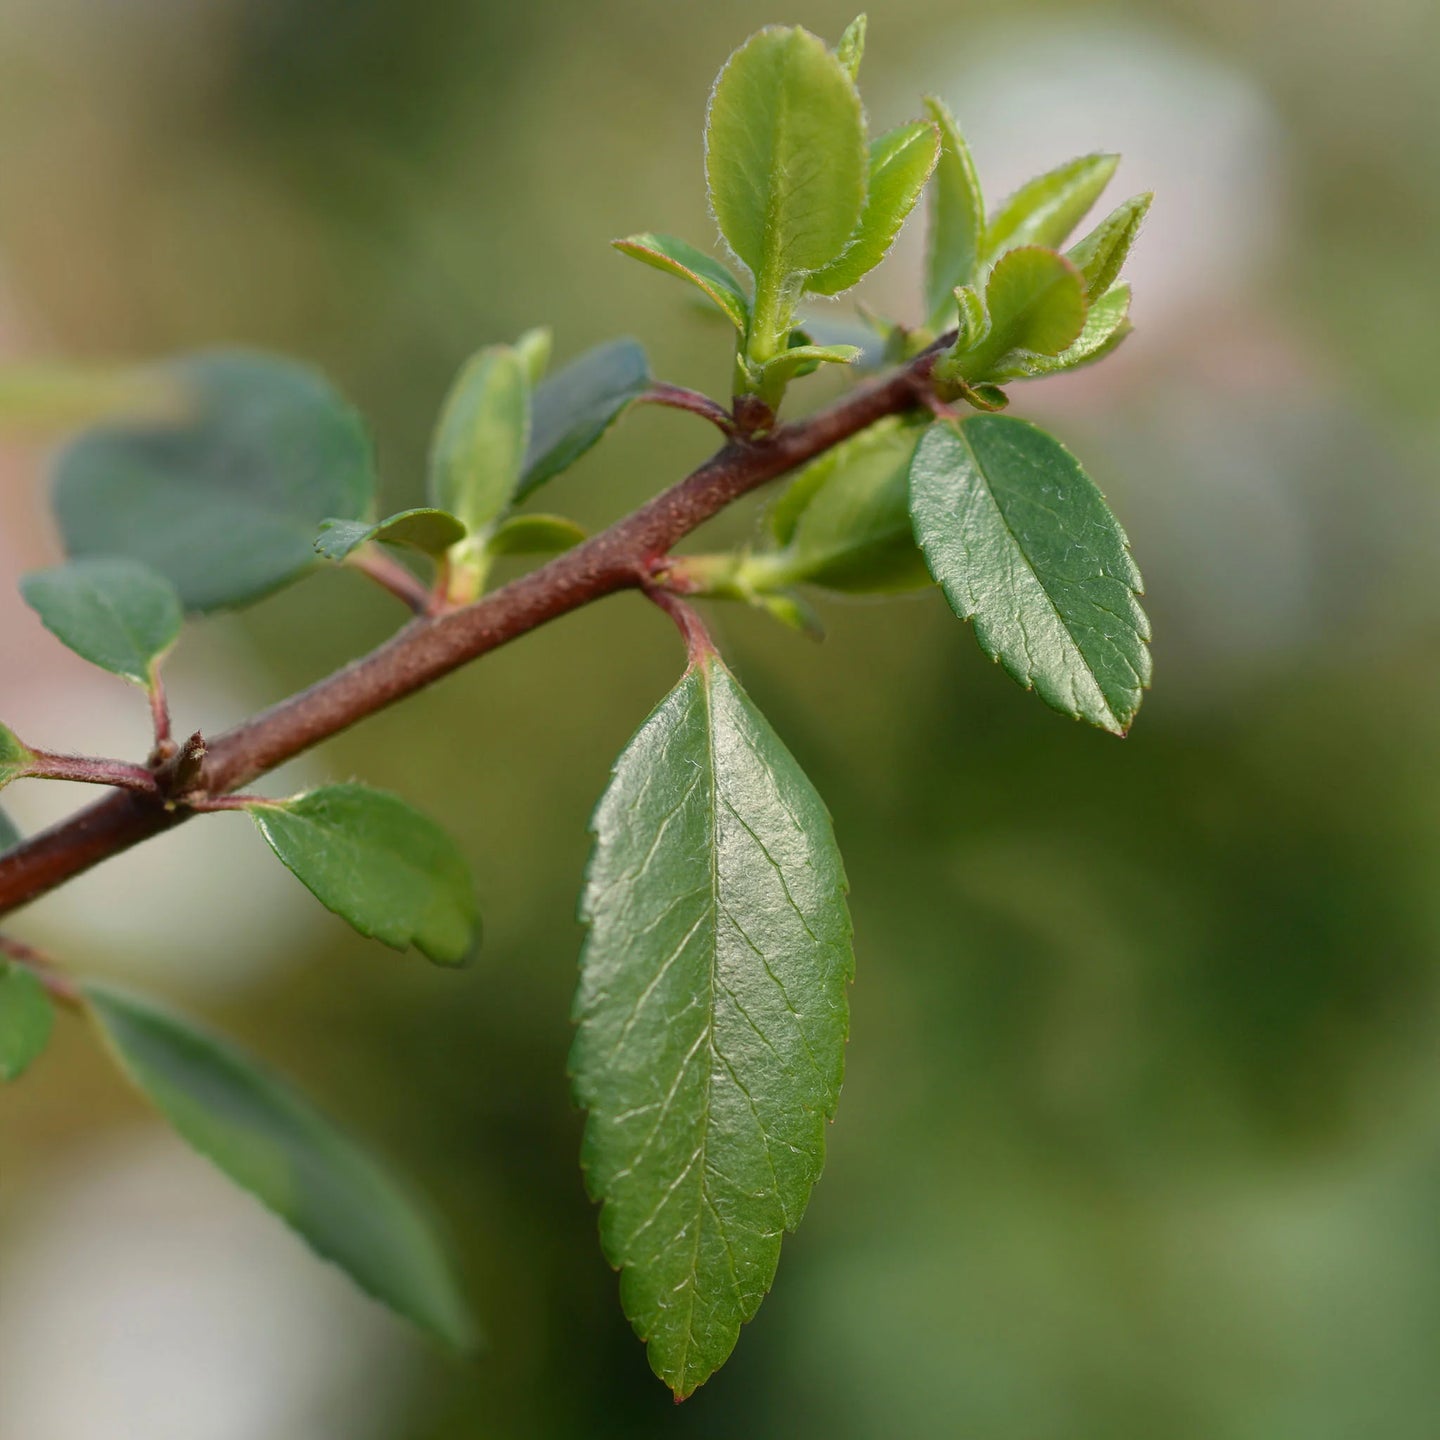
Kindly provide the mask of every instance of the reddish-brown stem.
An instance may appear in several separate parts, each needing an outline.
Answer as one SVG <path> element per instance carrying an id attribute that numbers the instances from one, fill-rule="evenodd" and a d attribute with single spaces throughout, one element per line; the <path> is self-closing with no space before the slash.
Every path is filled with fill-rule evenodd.
<path id="1" fill-rule="evenodd" d="M 153 669 L 151 683 L 147 689 L 152 717 L 156 757 L 167 758 L 174 751 L 171 730 L 171 719 L 164 684 L 157 664 Z"/>
<path id="2" fill-rule="evenodd" d="M 116 787 L 154 796 L 160 792 L 155 776 L 147 767 L 111 759 L 60 755 L 37 751 L 24 772 L 27 777 L 54 780 L 63 780 Z"/>
<path id="3" fill-rule="evenodd" d="M 398 598 L 417 614 L 425 614 L 430 607 L 432 598 L 429 589 L 404 566 L 375 545 L 367 545 L 351 553 L 345 563 L 362 573 Z"/>
<path id="4" fill-rule="evenodd" d="M 650 587 L 646 591 L 647 596 L 674 621 L 686 644 L 689 661 L 693 664 L 716 652 L 716 647 L 703 620 L 694 607 L 674 592 L 658 587 Z"/>
<path id="5" fill-rule="evenodd" d="M 813 458 L 881 419 L 922 405 L 935 355 L 955 339 L 952 333 L 904 368 L 864 385 L 807 419 L 777 427 L 758 440 L 732 440 L 692 474 L 595 536 L 470 605 L 447 613 L 419 616 L 376 650 L 210 742 L 198 792 L 212 798 L 240 788 L 274 767 L 477 658 L 561 616 L 621 590 L 650 588 L 655 564 L 688 534 L 749 492 Z M 119 792 L 20 844 L 0 859 L 0 915 L 7 914 L 115 854 L 188 818 L 186 805 L 169 809 L 146 796 Z"/>
<path id="6" fill-rule="evenodd" d="M 655 382 L 637 398 L 641 402 L 686 411 L 697 415 L 716 425 L 728 438 L 736 436 L 737 428 L 734 418 L 723 406 L 701 392 L 662 382 Z"/>
<path id="7" fill-rule="evenodd" d="M 53 1000 L 75 1009 L 83 1008 L 83 997 L 74 982 L 60 972 L 51 959 L 27 944 L 0 934 L 0 955 L 22 966 L 35 976 Z"/>

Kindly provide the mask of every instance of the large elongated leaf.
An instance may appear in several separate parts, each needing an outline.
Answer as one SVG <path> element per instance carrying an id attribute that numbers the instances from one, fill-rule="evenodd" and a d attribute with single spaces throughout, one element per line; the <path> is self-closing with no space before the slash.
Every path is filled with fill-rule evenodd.
<path id="1" fill-rule="evenodd" d="M 17 1079 L 44 1050 L 49 1040 L 54 1021 L 53 1007 L 39 979 L 27 968 L 0 959 L 0 1081 L 8 1082 Z"/>
<path id="2" fill-rule="evenodd" d="M 941 132 L 941 149 L 935 172 L 926 262 L 925 301 L 929 323 L 938 328 L 950 310 L 954 288 L 974 283 L 984 235 L 985 219 L 983 196 L 970 152 L 953 115 L 943 103 L 931 96 L 925 106 Z"/>
<path id="3" fill-rule="evenodd" d="M 246 807 L 278 858 L 328 907 L 363 934 L 402 951 L 412 944 L 436 963 L 459 964 L 469 956 L 477 940 L 478 914 L 470 872 L 455 842 L 434 822 L 392 794 L 351 783 L 322 787 L 284 802 L 258 801 Z"/>
<path id="4" fill-rule="evenodd" d="M 530 441 L 516 498 L 521 499 L 570 466 L 593 447 L 630 404 L 647 390 L 651 382 L 645 350 L 635 339 L 621 338 L 590 349 L 544 381 L 533 393 Z"/>
<path id="5" fill-rule="evenodd" d="M 883 260 L 920 196 L 937 161 L 940 141 L 936 126 L 926 121 L 901 127 L 878 138 L 870 144 L 867 192 L 862 214 L 850 242 L 839 257 L 806 279 L 806 289 L 816 294 L 837 295 L 853 286 Z"/>
<path id="6" fill-rule="evenodd" d="M 298 1093 L 225 1040 L 168 1011 L 106 986 L 91 984 L 84 987 L 91 1014 L 124 1073 L 188 1143 L 293 1228 L 316 1253 L 340 1266 L 363 1290 L 456 1348 L 473 1346 L 474 1326 L 452 1270 L 427 1218 L 398 1183 Z"/>
<path id="7" fill-rule="evenodd" d="M 1139 603 L 1141 578 L 1120 525 L 1075 459 L 1054 439 L 1027 422 L 1000 415 L 976 415 L 962 422 L 931 425 L 917 448 L 911 469 L 911 503 L 916 535 L 932 572 L 957 615 L 974 622 L 978 643 L 1022 685 L 1034 689 L 1054 708 L 1121 735 L 1129 728 L 1150 678 L 1149 623 Z"/>
<path id="8" fill-rule="evenodd" d="M 697 288 L 744 334 L 748 324 L 750 302 L 738 281 L 727 268 L 712 257 L 676 237 L 651 233 L 642 233 L 611 242 L 618 251 L 652 267 L 686 280 Z"/>
<path id="9" fill-rule="evenodd" d="M 797 1226 L 823 1163 L 825 1119 L 834 1111 L 842 1076 L 852 958 L 843 869 L 824 805 L 788 751 L 717 658 L 697 661 L 622 753 L 593 823 L 596 839 L 581 910 L 590 927 L 583 956 L 572 1067 L 578 1099 L 590 1111 L 583 1154 L 589 1189 L 603 1204 L 600 1228 L 604 1253 L 621 1272 L 621 1303 L 648 1349 L 651 1367 L 682 1397 L 721 1366 L 773 1280 L 783 1233 Z"/>
<path id="10" fill-rule="evenodd" d="M 92 663 L 145 687 L 153 684 L 156 665 L 177 639 L 184 619 L 178 594 L 168 580 L 145 564 L 126 559 L 88 559 L 25 575 L 20 584 L 21 594 L 51 632 L 73 651 Z"/>
<path id="11" fill-rule="evenodd" d="M 129 557 L 156 569 L 176 586 L 186 609 L 203 611 L 247 604 L 317 564 L 311 542 L 326 517 L 356 519 L 368 513 L 376 486 L 369 440 L 358 418 L 320 375 L 294 362 L 248 352 L 218 352 L 180 361 L 170 368 L 189 400 L 190 416 L 184 423 L 93 430 L 61 455 L 52 497 L 67 551 L 73 557 Z"/>
<path id="12" fill-rule="evenodd" d="M 859 95 L 844 65 L 817 37 L 800 28 L 769 27 L 753 36 L 728 59 L 712 94 L 707 124 L 706 164 L 711 206 L 728 245 L 755 277 L 755 323 L 768 331 L 777 324 L 793 279 L 824 267 L 844 250 L 859 219 L 866 189 L 867 147 Z M 767 342 L 781 343 L 782 336 L 766 333 Z"/>
<path id="13" fill-rule="evenodd" d="M 1076 158 L 1026 183 L 1002 205 L 986 226 L 984 245 L 988 261 L 992 261 L 1007 249 L 1028 244 L 1054 249 L 1063 243 L 1101 194 L 1118 166 L 1119 157 L 1112 154 L 1094 154 Z"/>

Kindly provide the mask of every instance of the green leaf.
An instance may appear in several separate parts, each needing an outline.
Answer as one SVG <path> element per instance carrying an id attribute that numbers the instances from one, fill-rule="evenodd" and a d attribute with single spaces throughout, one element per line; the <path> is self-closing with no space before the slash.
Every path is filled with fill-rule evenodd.
<path id="1" fill-rule="evenodd" d="M 654 268 L 684 279 L 696 287 L 744 334 L 749 323 L 749 301 L 739 282 L 724 265 L 686 242 L 671 236 L 646 232 L 610 242 L 618 251 Z"/>
<path id="2" fill-rule="evenodd" d="M 529 514 L 514 517 L 499 525 L 486 545 L 492 555 L 523 555 L 560 553 L 587 539 L 585 530 L 574 522 L 559 516 L 547 514 Z"/>
<path id="3" fill-rule="evenodd" d="M 514 348 L 520 359 L 525 372 L 527 382 L 532 389 L 542 382 L 547 371 L 553 350 L 553 333 L 549 327 L 535 327 L 521 334 L 515 342 Z"/>
<path id="4" fill-rule="evenodd" d="M 1005 415 L 975 415 L 961 422 L 932 424 L 917 448 L 911 468 L 911 501 L 916 537 L 955 614 L 974 621 L 977 640 L 1023 686 L 1034 689 L 1054 708 L 1121 735 L 1129 728 L 1150 679 L 1149 623 L 1137 599 L 1142 584 L 1124 533 L 1098 491 L 1068 451 L 1037 427 Z"/>
<path id="5" fill-rule="evenodd" d="M 1087 311 L 1082 277 L 1072 264 L 1057 253 L 1034 246 L 1008 251 L 993 268 L 986 289 L 986 306 L 991 326 L 982 343 L 961 365 L 968 380 L 1001 379 L 1024 372 L 1025 359 L 1034 355 L 1058 356 L 1081 335 Z"/>
<path id="6" fill-rule="evenodd" d="M 476 1344 L 473 1322 L 451 1266 L 428 1217 L 401 1185 L 297 1092 L 235 1046 L 186 1019 L 107 986 L 91 983 L 84 987 L 90 1013 L 123 1073 L 193 1147 L 291 1227 L 317 1254 L 339 1266 L 367 1293 L 459 1350 Z"/>
<path id="7" fill-rule="evenodd" d="M 178 362 L 168 370 L 184 385 L 192 413 L 182 424 L 95 429 L 66 451 L 57 466 L 52 498 L 67 551 L 73 557 L 126 557 L 149 565 L 173 582 L 188 610 L 205 611 L 248 604 L 302 574 L 316 563 L 312 541 L 321 521 L 330 516 L 352 519 L 368 514 L 376 487 L 371 449 L 361 421 L 320 375 L 294 362 L 247 352 L 216 352 Z"/>
<path id="8" fill-rule="evenodd" d="M 867 145 L 859 96 L 847 70 L 817 37 L 802 29 L 770 27 L 755 34 L 731 56 L 715 84 L 707 122 L 706 165 L 712 211 L 731 250 L 748 267 L 755 279 L 755 298 L 747 354 L 758 366 L 783 348 L 802 277 L 827 265 L 845 249 L 860 217 L 866 187 Z"/>
<path id="9" fill-rule="evenodd" d="M 588 1189 L 602 1205 L 602 1249 L 621 1274 L 621 1301 L 658 1374 L 683 1398 L 721 1366 L 773 1281 L 783 1232 L 796 1228 L 823 1164 L 825 1120 L 834 1113 L 842 1076 L 853 961 L 843 868 L 826 809 L 799 766 L 716 656 L 700 658 L 625 748 L 591 825 L 596 838 L 580 913 L 589 926 L 575 1011 L 579 1027 L 571 1058 L 577 1098 L 590 1111 L 582 1150 Z"/>
<path id="10" fill-rule="evenodd" d="M 29 969 L 0 959 L 0 1081 L 9 1082 L 17 1079 L 43 1051 L 50 1037 L 54 1021 L 53 1007 L 39 979 Z"/>
<path id="11" fill-rule="evenodd" d="M 419 508 L 397 513 L 377 523 L 335 519 L 329 519 L 322 523 L 321 532 L 314 542 L 316 553 L 339 563 L 360 547 L 372 541 L 411 548 L 433 557 L 440 557 L 452 546 L 465 539 L 467 531 L 459 519 L 446 511 L 428 508 Z"/>
<path id="12" fill-rule="evenodd" d="M 771 527 L 784 533 L 785 549 L 753 556 L 741 567 L 741 581 L 762 590 L 803 583 L 847 593 L 896 593 L 930 585 L 930 576 L 915 542 L 909 509 L 908 468 L 920 433 L 914 425 L 891 419 L 838 446 L 799 475 L 771 514 Z"/>
<path id="13" fill-rule="evenodd" d="M 867 16 L 862 13 L 852 20 L 843 33 L 835 51 L 836 57 L 851 79 L 856 81 L 865 50 L 867 27 Z"/>
<path id="14" fill-rule="evenodd" d="M 445 830 L 397 797 L 353 782 L 323 787 L 282 802 L 258 801 L 245 807 L 276 855 L 326 907 L 349 922 L 357 931 L 400 951 L 412 945 L 436 963 L 451 965 L 465 962 L 477 944 L 479 923 L 472 879 L 463 855 Z"/>
<path id="15" fill-rule="evenodd" d="M 836 295 L 850 288 L 884 259 L 925 187 L 939 155 L 940 140 L 936 126 L 928 122 L 918 122 L 893 130 L 870 145 L 867 194 L 861 216 L 847 247 L 835 261 L 806 278 L 805 289 L 816 294 Z"/>
<path id="16" fill-rule="evenodd" d="M 925 107 L 940 130 L 941 148 L 936 168 L 926 263 L 925 306 L 931 328 L 943 328 L 956 287 L 975 283 L 985 227 L 983 195 L 970 152 L 953 115 L 941 101 L 930 96 Z"/>
<path id="17" fill-rule="evenodd" d="M 650 387 L 651 379 L 644 350 L 634 339 L 621 338 L 590 349 L 538 386 L 533 396 L 531 437 L 515 499 L 522 499 L 570 466 L 594 446 L 621 414 Z"/>
<path id="18" fill-rule="evenodd" d="M 97 666 L 148 688 L 154 683 L 156 665 L 178 638 L 184 620 L 180 600 L 171 582 L 145 564 L 125 559 L 85 559 L 23 576 L 19 585 L 23 597 L 50 631 L 70 649 Z"/>
<path id="19" fill-rule="evenodd" d="M 1034 245 L 1054 249 L 1063 243 L 1101 194 L 1118 167 L 1119 155 L 1093 154 L 1077 158 L 1028 182 L 1002 205 L 986 226 L 984 244 L 987 261 L 993 263 L 1003 252 L 1015 247 Z"/>
<path id="20" fill-rule="evenodd" d="M 530 430 L 530 390 L 525 361 L 513 347 L 498 344 L 478 351 L 462 368 L 447 397 L 431 444 L 428 494 L 434 506 L 457 517 L 470 535 L 480 534 L 511 504 L 520 478 Z"/>
<path id="21" fill-rule="evenodd" d="M 1117 279 L 1153 199 L 1153 194 L 1147 192 L 1126 201 L 1108 216 L 1093 230 L 1067 252 L 1067 257 L 1081 272 L 1085 281 L 1087 296 L 1093 299 L 1106 293 Z"/>
<path id="22" fill-rule="evenodd" d="M 22 843 L 24 837 L 7 814 L 0 809 L 0 856 L 4 855 Z"/>
<path id="23" fill-rule="evenodd" d="M 763 389 L 779 386 L 781 390 L 794 377 L 811 373 L 822 363 L 854 364 L 863 352 L 860 346 L 846 344 L 823 346 L 801 344 L 793 345 L 759 368 L 758 385 Z"/>
<path id="24" fill-rule="evenodd" d="M 1027 364 L 1027 374 L 1039 376 L 1067 371 L 1103 358 L 1114 350 L 1133 331 L 1128 316 L 1131 298 L 1130 287 L 1124 283 L 1113 288 L 1090 305 L 1081 334 L 1073 344 L 1056 357 L 1035 356 Z"/>
<path id="25" fill-rule="evenodd" d="M 34 759 L 34 753 L 27 747 L 4 725 L 0 723 L 0 789 L 28 772 Z"/>

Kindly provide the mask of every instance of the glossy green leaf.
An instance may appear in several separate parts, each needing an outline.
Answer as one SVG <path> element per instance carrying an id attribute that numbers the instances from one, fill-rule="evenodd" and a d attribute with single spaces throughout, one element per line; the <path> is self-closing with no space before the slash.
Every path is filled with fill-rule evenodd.
<path id="1" fill-rule="evenodd" d="M 0 788 L 27 773 L 34 758 L 33 752 L 27 747 L 4 725 L 0 723 Z"/>
<path id="2" fill-rule="evenodd" d="M 1128 317 L 1131 298 L 1130 287 L 1124 283 L 1113 288 L 1090 305 L 1081 334 L 1073 344 L 1057 356 L 1035 356 L 1028 363 L 1025 373 L 1037 376 L 1067 371 L 1098 360 L 1111 353 L 1133 330 Z"/>
<path id="3" fill-rule="evenodd" d="M 930 325 L 937 329 L 944 327 L 955 287 L 975 283 L 985 227 L 983 194 L 969 150 L 953 115 L 943 103 L 932 97 L 925 101 L 928 113 L 940 129 L 941 149 L 935 172 L 926 262 L 925 303 Z"/>
<path id="4" fill-rule="evenodd" d="M 492 555 L 523 555 L 560 553 L 587 539 L 585 530 L 574 522 L 560 516 L 545 514 L 528 514 L 513 517 L 501 524 L 490 537 L 487 547 Z"/>
<path id="5" fill-rule="evenodd" d="M 919 122 L 896 129 L 872 142 L 869 151 L 868 183 L 864 208 L 854 233 L 841 256 L 805 279 L 805 289 L 816 294 L 836 295 L 850 288 L 884 259 L 923 191 L 939 155 L 940 141 L 936 126 L 928 122 Z"/>
<path id="6" fill-rule="evenodd" d="M 0 810 L 0 855 L 4 855 L 21 843 L 24 837 L 5 811 Z"/>
<path id="7" fill-rule="evenodd" d="M 642 233 L 610 242 L 618 251 L 654 268 L 684 279 L 701 291 L 734 325 L 741 334 L 745 333 L 749 319 L 749 301 L 739 282 L 724 265 L 686 242 L 671 236 L 651 233 Z"/>
<path id="8" fill-rule="evenodd" d="M 866 137 L 859 96 L 847 70 L 816 36 L 802 29 L 773 27 L 757 32 L 728 59 L 712 94 L 707 126 L 706 163 L 711 207 L 728 246 L 755 276 L 755 296 L 749 348 L 750 359 L 760 364 L 782 348 L 801 278 L 833 261 L 850 241 L 864 202 L 868 163 Z"/>
<path id="9" fill-rule="evenodd" d="M 324 521 L 313 545 L 317 553 L 333 561 L 341 561 L 365 544 L 378 542 L 410 548 L 437 558 L 465 538 L 467 531 L 459 519 L 446 511 L 429 508 L 419 508 L 397 513 L 377 523 L 332 519 Z"/>
<path id="10" fill-rule="evenodd" d="M 1119 164 L 1119 155 L 1093 154 L 1077 158 L 1028 182 L 1002 205 L 986 226 L 984 242 L 987 263 L 992 263 L 1005 251 L 1015 247 L 1034 245 L 1053 249 L 1063 244 L 1106 187 Z"/>
<path id="11" fill-rule="evenodd" d="M 325 786 L 285 801 L 258 801 L 246 807 L 275 854 L 326 907 L 349 922 L 360 933 L 401 951 L 412 945 L 436 963 L 451 965 L 465 962 L 477 943 L 479 920 L 472 879 L 464 857 L 452 839 L 431 820 L 395 796 L 357 783 Z"/>
<path id="12" fill-rule="evenodd" d="M 862 13 L 852 20 L 843 33 L 835 51 L 836 57 L 851 79 L 856 81 L 864 55 L 868 22 L 866 15 Z"/>
<path id="13" fill-rule="evenodd" d="M 920 433 L 914 425 L 890 419 L 835 448 L 800 475 L 771 513 L 771 528 L 784 534 L 784 549 L 750 557 L 741 576 L 759 590 L 803 583 L 848 593 L 894 593 L 930 585 L 931 579 L 914 539 L 909 508 L 908 479 L 910 461 Z"/>
<path id="14" fill-rule="evenodd" d="M 1149 623 L 1137 599 L 1142 585 L 1124 533 L 1099 492 L 1067 450 L 1037 427 L 1005 415 L 975 415 L 961 422 L 932 424 L 918 445 L 911 468 L 911 503 L 916 537 L 955 614 L 973 621 L 979 645 L 1024 686 L 1035 690 L 1052 707 L 1121 735 L 1129 728 L 1150 678 Z"/>
<path id="15" fill-rule="evenodd" d="M 474 1325 L 452 1268 L 427 1216 L 398 1182 L 291 1087 L 227 1041 L 169 1011 L 104 985 L 85 986 L 90 1013 L 123 1073 L 193 1147 L 291 1227 L 317 1254 L 341 1267 L 362 1290 L 458 1349 L 475 1345 Z"/>
<path id="16" fill-rule="evenodd" d="M 581 912 L 589 926 L 575 1011 L 579 1026 L 570 1061 L 578 1099 L 589 1111 L 582 1156 L 590 1192 L 603 1206 L 599 1228 L 605 1255 L 621 1273 L 621 1301 L 658 1374 L 683 1398 L 723 1364 L 773 1281 L 783 1232 L 796 1228 L 823 1163 L 825 1119 L 834 1113 L 842 1075 L 853 962 L 843 869 L 826 809 L 799 766 L 717 657 L 697 661 L 624 750 L 593 820 L 594 843 Z"/>
<path id="17" fill-rule="evenodd" d="M 991 325 L 983 341 L 961 367 L 971 380 L 1000 379 L 1024 373 L 1028 356 L 1057 356 L 1075 342 L 1082 332 L 1087 312 L 1083 282 L 1076 268 L 1055 252 L 1035 247 L 1024 247 L 1006 252 L 992 270 L 986 288 L 986 307 Z"/>
<path id="18" fill-rule="evenodd" d="M 16 1080 L 44 1050 L 50 1037 L 54 1021 L 53 1007 L 39 979 L 28 968 L 0 959 L 0 1081 L 8 1082 Z"/>
<path id="19" fill-rule="evenodd" d="M 185 360 L 169 368 L 189 397 L 193 412 L 184 423 L 95 429 L 68 449 L 58 461 L 52 500 L 70 557 L 127 557 L 148 565 L 173 582 L 187 610 L 205 611 L 248 604 L 314 566 L 313 538 L 325 517 L 359 518 L 369 512 L 376 486 L 369 442 L 360 420 L 320 375 L 294 362 L 246 352 L 219 352 Z"/>
<path id="20" fill-rule="evenodd" d="M 516 498 L 521 500 L 583 456 L 651 383 L 645 351 L 634 339 L 621 338 L 590 349 L 547 379 L 533 392 L 531 437 Z"/>
<path id="21" fill-rule="evenodd" d="M 527 382 L 532 389 L 541 383 L 548 369 L 553 349 L 553 333 L 549 327 L 535 327 L 521 334 L 514 343 L 514 348 L 521 361 Z"/>
<path id="22" fill-rule="evenodd" d="M 1104 295 L 1116 282 L 1154 196 L 1147 192 L 1126 201 L 1066 253 L 1067 257 L 1081 272 L 1085 281 L 1087 296 L 1094 298 Z"/>
<path id="23" fill-rule="evenodd" d="M 176 641 L 183 624 L 182 604 L 171 582 L 149 567 L 130 559 L 81 559 L 65 565 L 25 575 L 19 584 L 22 596 L 46 626 L 66 646 L 95 665 L 147 687 L 153 683 L 155 666 Z"/>
<path id="24" fill-rule="evenodd" d="M 498 345 L 479 350 L 462 368 L 447 397 L 431 444 L 428 494 L 434 507 L 458 517 L 470 535 L 482 532 L 512 503 L 520 477 L 530 432 L 530 389 L 525 362 L 512 346 Z"/>

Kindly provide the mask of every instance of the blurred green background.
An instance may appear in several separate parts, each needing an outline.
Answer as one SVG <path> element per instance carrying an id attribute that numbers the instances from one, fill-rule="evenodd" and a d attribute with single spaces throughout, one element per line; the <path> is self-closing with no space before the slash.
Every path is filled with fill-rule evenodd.
<path id="1" fill-rule="evenodd" d="M 435 1440 L 463 1437 L 955 1437 L 971 1440 L 1431 1440 L 1440 1430 L 1440 610 L 1435 600 L 1440 154 L 1433 90 L 1440 12 L 1426 0 L 1217 0 L 995 5 L 902 0 L 873 7 L 863 85 L 877 127 L 911 117 L 923 89 L 942 93 L 970 133 L 992 197 L 1044 166 L 1095 147 L 1127 152 L 1113 199 L 1153 186 L 1158 197 L 1135 260 L 1137 334 L 1101 369 L 1015 392 L 1015 411 L 1050 423 L 1082 458 L 1132 533 L 1155 625 L 1156 687 L 1124 744 L 1056 717 L 987 663 L 935 594 L 896 604 L 824 603 L 829 640 L 817 647 L 746 614 L 714 613 L 726 653 L 830 802 L 848 863 L 858 944 L 849 1071 L 825 1178 L 730 1366 L 678 1411 L 622 1319 L 576 1164 L 580 1127 L 564 1078 L 587 817 L 619 748 L 677 676 L 683 656 L 664 619 L 624 596 L 559 623 L 300 761 L 298 777 L 358 775 L 406 793 L 460 835 L 479 875 L 488 939 L 475 969 L 453 976 L 364 944 L 309 902 L 236 816 L 192 826 L 96 872 L 16 925 L 77 965 L 157 989 L 241 1035 L 417 1178 L 447 1222 L 491 1342 L 478 1364 L 449 1363 L 362 1300 L 151 1121 L 73 1023 L 31 1075 L 0 1097 L 0 1436 L 13 1440 Z M 454 368 L 477 345 L 549 322 L 562 359 L 617 332 L 643 338 L 662 377 L 724 393 L 729 338 L 691 310 L 680 287 L 613 254 L 610 237 L 652 227 L 708 242 L 699 142 L 708 85 L 728 51 L 762 22 L 800 21 L 834 39 L 852 12 L 839 4 L 402 0 L 6 0 L 0 11 L 0 350 L 5 358 L 131 359 L 235 340 L 320 362 L 372 418 L 394 508 L 418 498 L 429 425 Z M 188 633 L 170 681 L 180 723 L 221 727 L 338 665 L 395 627 L 394 603 L 335 573 Z M 143 704 L 51 643 L 12 596 L 14 575 L 51 557 L 40 450 L 10 443 L 0 455 L 0 636 L 6 721 L 52 748 L 143 749 Z M 547 492 L 547 504 L 597 526 L 680 475 L 712 446 L 699 421 L 647 410 Z M 919 248 L 911 235 L 861 296 L 913 319 Z M 38 825 L 81 797 L 37 785 L 13 791 L 16 818 Z"/>

